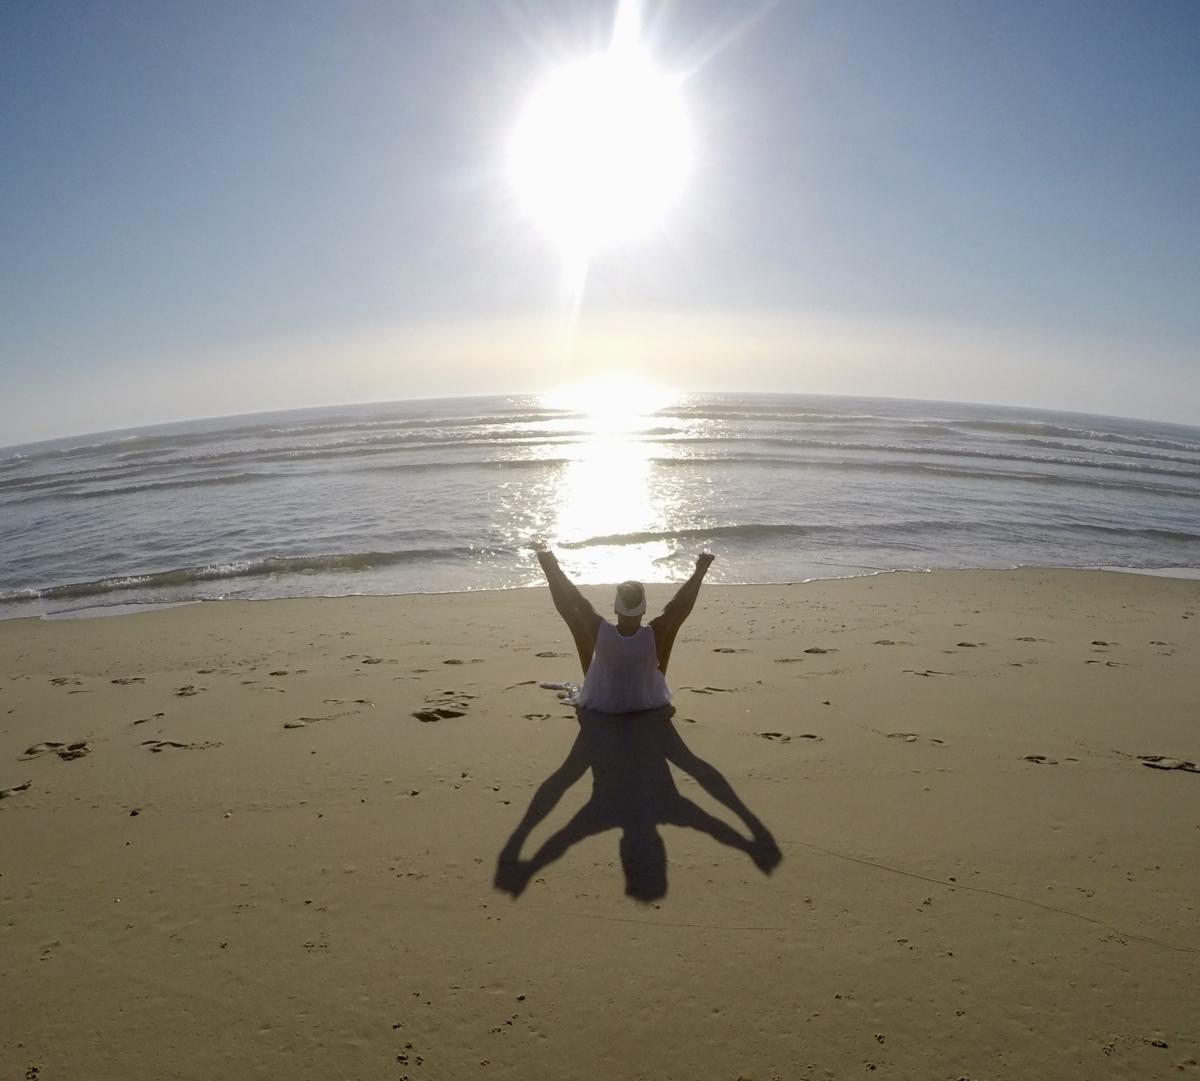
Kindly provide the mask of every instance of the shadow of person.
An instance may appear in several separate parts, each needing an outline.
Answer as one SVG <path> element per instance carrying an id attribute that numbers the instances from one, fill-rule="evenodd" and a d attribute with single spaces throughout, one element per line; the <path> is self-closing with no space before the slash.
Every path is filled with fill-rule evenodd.
<path id="1" fill-rule="evenodd" d="M 657 826 L 666 824 L 700 830 L 719 842 L 746 853 L 764 874 L 769 874 L 783 859 L 770 831 L 745 805 L 723 775 L 687 747 L 671 720 L 673 707 L 618 716 L 577 709 L 579 732 L 565 762 L 540 785 L 521 820 L 498 856 L 494 886 L 519 898 L 533 876 L 582 839 L 619 827 L 622 831 L 619 848 L 627 895 L 643 901 L 657 900 L 667 893 L 666 850 Z M 521 860 L 520 851 L 534 828 L 545 819 L 566 793 L 590 768 L 593 790 L 588 802 L 527 860 Z M 712 798 L 731 810 L 745 825 L 749 838 L 678 792 L 668 762 L 693 777 Z"/>

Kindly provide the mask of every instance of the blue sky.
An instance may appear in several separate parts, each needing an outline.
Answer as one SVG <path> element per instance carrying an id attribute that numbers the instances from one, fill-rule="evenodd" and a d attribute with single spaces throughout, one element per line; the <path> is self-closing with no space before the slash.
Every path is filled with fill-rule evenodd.
<path id="1" fill-rule="evenodd" d="M 564 305 L 556 250 L 519 215 L 503 169 L 507 140 L 530 87 L 555 63 L 604 48 L 613 17 L 612 3 L 65 3 L 48 1 L 0 10 L 0 443 L 190 417 L 349 401 L 542 389 L 607 372 L 637 372 L 674 387 L 876 394 L 996 402 L 1200 421 L 1200 4 L 1180 3 L 945 2 L 644 3 L 644 36 L 662 66 L 682 72 L 697 154 L 686 192 L 659 232 L 595 258 L 573 349 L 552 348 Z"/>

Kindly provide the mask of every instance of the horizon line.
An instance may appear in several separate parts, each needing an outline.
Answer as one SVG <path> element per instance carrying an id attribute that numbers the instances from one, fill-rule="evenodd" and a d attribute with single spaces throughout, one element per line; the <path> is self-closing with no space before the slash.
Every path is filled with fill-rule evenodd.
<path id="1" fill-rule="evenodd" d="M 398 405 L 419 402 L 453 402 L 538 396 L 546 391 L 523 390 L 482 394 L 422 395 L 406 398 L 371 399 L 224 414 L 212 414 L 139 424 L 120 428 L 83 431 L 15 444 L 0 444 L 0 452 L 21 451 L 73 440 L 138 433 L 151 429 L 166 428 L 209 422 L 376 406 Z M 998 402 L 878 395 L 784 390 L 776 391 L 714 389 L 678 390 L 679 397 L 690 395 L 715 396 L 818 398 L 840 400 L 890 402 L 953 406 L 967 406 L 1018 410 L 1029 413 L 1146 423 L 1200 432 L 1200 425 L 1148 417 L 1100 413 Z M 573 415 L 584 411 L 546 408 L 548 412 Z M 670 406 L 654 410 L 652 416 L 669 410 Z"/>

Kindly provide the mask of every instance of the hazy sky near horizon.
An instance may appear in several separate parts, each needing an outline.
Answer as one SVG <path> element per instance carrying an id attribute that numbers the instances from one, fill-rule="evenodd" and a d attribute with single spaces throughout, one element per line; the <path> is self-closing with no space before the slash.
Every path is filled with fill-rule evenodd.
<path id="1" fill-rule="evenodd" d="M 574 344 L 562 346 L 563 276 L 556 248 L 520 214 L 504 169 L 508 140 L 527 94 L 549 68 L 607 46 L 614 3 L 567 0 L 471 2 L 43 2 L 0 8 L 0 444 L 194 417 L 356 401 L 546 389 L 607 373 L 634 373 L 680 389 L 781 390 L 983 401 L 1200 422 L 1200 4 L 1010 1 L 959 3 L 780 0 L 777 4 L 644 0 L 644 39 L 663 68 L 680 72 L 696 152 L 684 195 L 658 231 L 593 260 Z"/>

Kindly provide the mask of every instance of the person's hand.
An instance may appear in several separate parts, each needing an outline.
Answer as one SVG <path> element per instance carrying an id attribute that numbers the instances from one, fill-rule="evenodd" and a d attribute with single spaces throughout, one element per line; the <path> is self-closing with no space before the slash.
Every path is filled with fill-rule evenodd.
<path id="1" fill-rule="evenodd" d="M 696 569 L 705 573 L 715 558 L 712 553 L 704 552 L 697 557 L 696 564 Z"/>

